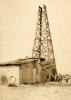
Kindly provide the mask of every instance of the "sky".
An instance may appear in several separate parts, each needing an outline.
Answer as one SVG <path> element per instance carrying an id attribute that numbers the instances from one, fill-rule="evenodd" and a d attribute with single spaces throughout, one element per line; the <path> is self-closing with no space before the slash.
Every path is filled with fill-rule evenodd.
<path id="1" fill-rule="evenodd" d="M 34 42 L 37 19 L 38 15 L 37 16 L 38 10 L 38 6 L 40 5 L 41 7 L 44 3 L 46 5 L 50 28 L 53 44 L 54 52 L 56 61 L 57 71 L 61 73 L 71 73 L 71 38 L 71 4 L 71 0 L 0 0 L 0 62 L 5 62 L 10 61 L 21 58 L 25 58 L 26 56 L 31 57 L 32 55 L 32 51 Z"/>

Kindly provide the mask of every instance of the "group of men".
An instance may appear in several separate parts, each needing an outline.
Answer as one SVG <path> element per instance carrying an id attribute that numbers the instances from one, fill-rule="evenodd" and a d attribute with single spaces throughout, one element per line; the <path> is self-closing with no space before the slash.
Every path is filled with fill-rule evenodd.
<path id="1" fill-rule="evenodd" d="M 63 77 L 66 83 L 68 83 L 69 78 L 67 74 L 64 78 L 60 73 L 58 74 L 50 74 L 49 77 L 49 82 L 54 82 L 52 81 L 57 82 L 58 82 L 62 83 Z"/>

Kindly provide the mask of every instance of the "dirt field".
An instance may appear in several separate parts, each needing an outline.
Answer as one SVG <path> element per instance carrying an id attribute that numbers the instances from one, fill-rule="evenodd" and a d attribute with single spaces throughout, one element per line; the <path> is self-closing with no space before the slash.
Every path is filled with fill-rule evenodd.
<path id="1" fill-rule="evenodd" d="M 71 100 L 71 85 L 67 85 L 69 86 L 65 85 L 60 86 L 58 85 L 46 85 L 48 84 L 44 85 L 34 86 L 29 85 L 25 85 L 17 87 L 9 87 L 2 85 L 4 86 L 0 86 L 0 100 Z"/>

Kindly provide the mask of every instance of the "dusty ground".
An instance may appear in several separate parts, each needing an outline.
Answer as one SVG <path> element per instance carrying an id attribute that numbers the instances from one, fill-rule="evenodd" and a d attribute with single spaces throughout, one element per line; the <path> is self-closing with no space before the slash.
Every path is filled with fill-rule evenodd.
<path id="1" fill-rule="evenodd" d="M 4 86 L 0 86 L 0 100 L 71 100 L 71 85 L 67 85 L 69 86 L 65 85 L 60 86 L 58 85 L 46 85 L 48 84 L 44 85 L 45 86 L 41 85 L 37 86 L 25 85 L 17 87 L 9 87 L 2 85 Z"/>

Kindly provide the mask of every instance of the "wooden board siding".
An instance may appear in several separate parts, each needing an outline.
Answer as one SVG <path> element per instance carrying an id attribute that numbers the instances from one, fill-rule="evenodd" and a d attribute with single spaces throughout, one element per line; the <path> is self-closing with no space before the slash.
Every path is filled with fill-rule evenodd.
<path id="1" fill-rule="evenodd" d="M 28 62 L 30 63 L 22 64 L 20 70 L 20 75 L 19 73 L 20 77 L 20 84 L 25 83 L 33 83 L 40 82 L 41 81 L 40 76 L 41 69 L 40 66 L 39 67 L 37 63 L 39 62 L 32 63 L 34 62 Z M 35 65 L 35 63 L 36 63 L 36 64 Z"/>
<path id="2" fill-rule="evenodd" d="M 32 83 L 36 83 L 36 68 L 33 68 L 32 80 Z"/>
<path id="3" fill-rule="evenodd" d="M 22 71 L 23 71 L 22 76 L 22 82 L 25 83 L 31 83 L 32 79 L 31 81 L 31 75 L 32 77 L 31 73 L 32 75 L 31 70 L 30 68 L 26 68 L 24 67 Z"/>
<path id="4" fill-rule="evenodd" d="M 23 83 L 33 83 L 34 79 L 33 81 L 34 74 L 33 76 L 33 64 L 31 63 L 27 64 L 22 64 L 20 70 L 20 82 Z"/>

